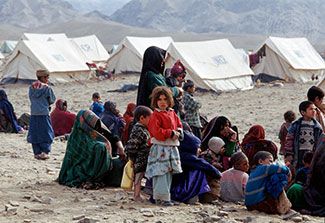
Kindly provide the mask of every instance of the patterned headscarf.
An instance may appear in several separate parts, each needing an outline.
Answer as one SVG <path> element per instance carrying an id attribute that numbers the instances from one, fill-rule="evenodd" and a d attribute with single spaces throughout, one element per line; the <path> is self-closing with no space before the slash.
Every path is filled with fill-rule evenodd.
<path id="1" fill-rule="evenodd" d="M 111 113 L 115 115 L 115 116 L 119 116 L 119 112 L 118 112 L 116 103 L 115 102 L 107 101 L 106 103 L 105 101 L 104 108 L 104 112 L 109 114 Z"/>

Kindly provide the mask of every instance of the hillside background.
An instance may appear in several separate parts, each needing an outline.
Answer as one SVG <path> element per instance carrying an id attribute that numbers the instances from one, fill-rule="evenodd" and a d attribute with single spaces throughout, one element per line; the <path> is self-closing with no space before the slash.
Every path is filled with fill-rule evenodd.
<path id="1" fill-rule="evenodd" d="M 96 34 L 108 49 L 113 44 L 117 44 L 125 35 L 144 36 L 159 36 L 170 35 L 177 41 L 202 40 L 220 38 L 229 38 L 235 46 L 252 50 L 259 46 L 268 35 L 291 37 L 307 37 L 319 51 L 323 51 L 325 43 L 325 33 L 322 28 L 325 24 L 324 16 L 325 6 L 321 0 L 194 0 L 59 0 L 0 0 L 0 40 L 18 39 L 23 32 L 52 33 L 63 32 L 72 37 Z"/>

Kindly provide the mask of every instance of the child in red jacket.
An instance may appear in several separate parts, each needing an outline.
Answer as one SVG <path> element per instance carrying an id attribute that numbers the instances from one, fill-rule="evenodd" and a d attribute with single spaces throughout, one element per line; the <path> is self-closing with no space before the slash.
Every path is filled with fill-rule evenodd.
<path id="1" fill-rule="evenodd" d="M 152 178 L 153 188 L 153 198 L 157 204 L 161 204 L 165 206 L 171 206 L 175 204 L 171 202 L 170 195 L 170 190 L 172 179 L 172 174 L 180 173 L 182 172 L 179 152 L 177 148 L 179 145 L 179 138 L 183 137 L 182 125 L 179 118 L 172 108 L 174 104 L 172 93 L 167 87 L 160 86 L 155 88 L 152 93 L 152 108 L 154 108 L 154 112 L 150 117 L 148 127 L 151 137 L 151 143 L 152 145 L 150 150 L 146 172 L 146 176 L 148 179 Z"/>

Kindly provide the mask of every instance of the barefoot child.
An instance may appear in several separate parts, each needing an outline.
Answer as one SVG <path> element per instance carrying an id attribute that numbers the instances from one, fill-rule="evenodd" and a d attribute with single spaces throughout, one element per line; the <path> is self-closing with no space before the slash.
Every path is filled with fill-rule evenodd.
<path id="1" fill-rule="evenodd" d="M 127 141 L 126 148 L 129 159 L 133 161 L 134 176 L 134 201 L 142 201 L 140 193 L 141 185 L 141 181 L 145 174 L 147 163 L 149 153 L 150 149 L 149 144 L 150 135 L 148 129 L 147 130 L 149 120 L 152 113 L 151 109 L 145 106 L 139 106 L 135 108 L 134 115 L 136 121 L 137 121 L 132 130 L 129 140 Z"/>
<path id="2" fill-rule="evenodd" d="M 172 180 L 172 174 L 180 173 L 182 172 L 179 152 L 177 146 L 180 146 L 179 138 L 183 136 L 182 125 L 178 116 L 171 108 L 174 103 L 171 91 L 166 87 L 159 86 L 154 89 L 152 93 L 152 107 L 154 111 L 150 118 L 148 126 L 149 131 L 152 138 L 151 141 L 152 146 L 151 147 L 148 159 L 148 163 L 146 171 L 146 177 L 149 179 L 153 178 L 153 198 L 158 205 L 160 203 L 165 206 L 170 206 L 175 205 L 171 202 L 170 195 L 170 191 Z"/>

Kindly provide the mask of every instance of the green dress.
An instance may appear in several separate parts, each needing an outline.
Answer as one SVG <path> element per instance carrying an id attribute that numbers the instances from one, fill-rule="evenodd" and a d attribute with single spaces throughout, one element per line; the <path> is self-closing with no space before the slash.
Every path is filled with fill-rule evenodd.
<path id="1" fill-rule="evenodd" d="M 101 123 L 99 118 L 92 112 L 88 110 L 81 110 L 78 114 L 75 121 L 72 132 L 68 141 L 66 152 L 62 165 L 58 180 L 59 183 L 72 187 L 79 187 L 83 183 L 87 183 L 89 182 L 94 184 L 103 182 L 103 178 L 109 174 L 113 167 L 113 161 L 111 153 L 111 144 L 104 136 L 95 130 L 96 124 Z"/>

